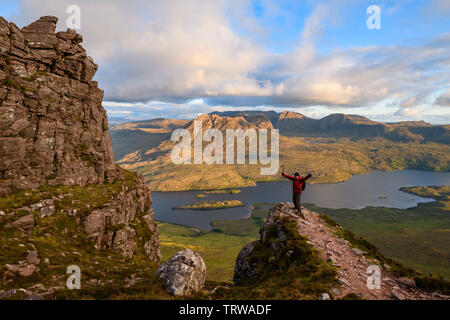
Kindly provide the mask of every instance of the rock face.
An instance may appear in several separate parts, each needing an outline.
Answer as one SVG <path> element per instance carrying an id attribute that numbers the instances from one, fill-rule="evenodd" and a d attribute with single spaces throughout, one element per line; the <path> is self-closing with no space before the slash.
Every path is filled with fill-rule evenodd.
<path id="1" fill-rule="evenodd" d="M 73 30 L 55 33 L 57 17 L 42 17 L 37 21 L 21 29 L 0 17 L 0 193 L 7 194 L 12 188 L 25 189 L 36 188 L 43 184 L 60 185 L 84 185 L 88 183 L 101 183 L 114 179 L 115 169 L 106 113 L 102 106 L 103 92 L 92 79 L 97 69 L 96 65 L 80 44 L 82 37 Z"/>
<path id="2" fill-rule="evenodd" d="M 266 221 L 260 230 L 260 240 L 250 243 L 242 248 L 237 258 L 234 273 L 233 280 L 236 284 L 240 284 L 246 279 L 253 280 L 257 278 L 259 271 L 256 266 L 249 261 L 255 247 L 259 244 L 270 247 L 274 252 L 278 250 L 286 244 L 287 237 L 283 229 L 283 223 L 286 223 L 281 219 L 288 219 L 287 221 L 297 222 L 298 217 L 293 209 L 292 212 L 284 212 L 279 210 L 279 206 L 270 209 L 269 214 Z"/>
<path id="3" fill-rule="evenodd" d="M 143 248 L 149 259 L 155 262 L 159 262 L 160 258 L 160 251 L 159 232 L 153 218 L 152 200 L 151 200 L 149 187 L 144 182 L 142 176 L 138 176 L 135 184 L 130 187 L 126 184 L 122 184 L 120 193 L 109 203 L 103 207 L 93 211 L 88 215 L 84 221 L 84 226 L 89 237 L 94 242 L 97 249 L 103 248 L 117 250 L 127 257 L 132 257 L 137 245 L 137 238 L 141 238 L 143 242 Z M 144 235 L 138 234 L 132 224 L 142 226 L 142 230 L 146 230 Z"/>
<path id="4" fill-rule="evenodd" d="M 204 262 L 200 255 L 189 249 L 187 249 L 180 251 L 159 267 L 155 275 L 161 277 L 166 290 L 170 294 L 174 296 L 186 296 L 199 291 L 202 289 L 206 278 L 206 267 Z"/>
<path id="5" fill-rule="evenodd" d="M 82 36 L 71 30 L 55 33 L 57 17 L 44 16 L 22 29 L 0 17 L 0 195 L 7 195 L 17 189 L 34 189 L 42 186 L 102 184 L 124 181 L 126 173 L 115 165 L 106 111 L 102 106 L 103 92 L 92 79 L 98 67 L 81 46 Z M 139 175 L 130 183 L 120 183 L 119 193 L 103 206 L 91 212 L 85 217 L 81 217 L 87 233 L 97 248 L 105 248 L 120 251 L 124 256 L 131 257 L 137 245 L 141 245 L 150 260 L 157 262 L 160 258 L 158 232 L 153 216 L 150 190 Z M 41 219 L 55 214 L 54 199 L 44 199 L 26 209 L 38 213 Z M 28 230 L 33 229 L 34 217 L 31 213 L 9 225 Z M 69 211 L 68 216 L 77 216 L 77 209 Z M 138 228 L 144 234 L 137 234 Z"/>

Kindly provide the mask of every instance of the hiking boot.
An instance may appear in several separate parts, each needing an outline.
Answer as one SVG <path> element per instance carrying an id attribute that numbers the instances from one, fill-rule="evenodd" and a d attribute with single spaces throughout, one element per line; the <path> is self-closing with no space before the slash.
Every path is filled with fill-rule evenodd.
<path id="1" fill-rule="evenodd" d="M 304 218 L 302 211 L 296 208 L 295 207 L 295 211 L 297 215 L 298 216 Z"/>
<path id="2" fill-rule="evenodd" d="M 303 214 L 302 210 L 300 210 L 296 209 L 297 213 L 298 216 L 304 219 L 306 219 L 305 215 Z"/>

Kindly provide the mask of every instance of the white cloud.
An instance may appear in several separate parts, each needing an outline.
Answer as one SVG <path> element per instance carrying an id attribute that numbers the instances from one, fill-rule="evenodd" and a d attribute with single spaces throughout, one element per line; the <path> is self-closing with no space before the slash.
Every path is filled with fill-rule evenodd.
<path id="1" fill-rule="evenodd" d="M 421 107 L 403 107 L 405 108 L 401 108 L 396 112 L 394 114 L 395 116 L 399 116 L 409 118 L 420 119 L 418 120 L 422 119 L 422 117 L 423 111 Z"/>
<path id="2" fill-rule="evenodd" d="M 410 113 L 439 88 L 439 84 L 450 82 L 450 34 L 443 35 L 429 42 L 411 46 L 365 47 L 336 50 L 328 54 L 319 54 L 315 48 L 326 25 L 339 23 L 339 13 L 343 3 L 352 3 L 348 1 L 312 2 L 315 6 L 300 32 L 297 46 L 291 52 L 275 55 L 254 38 L 263 39 L 267 31 L 261 22 L 247 14 L 249 0 L 241 1 L 182 0 L 162 1 L 78 0 L 82 15 L 82 33 L 84 37 L 84 47 L 100 66 L 96 77 L 105 93 L 107 107 L 127 107 L 139 110 L 181 106 L 189 113 L 211 110 L 206 105 L 216 103 L 218 107 L 231 106 L 242 106 L 305 107 L 313 105 L 323 105 L 331 108 L 348 107 L 363 107 L 374 105 L 388 98 L 396 102 L 405 113 Z M 74 2 L 70 0 L 21 0 L 21 14 L 12 19 L 22 25 L 30 23 L 43 15 L 57 15 L 60 19 L 58 29 L 65 29 L 66 7 Z M 266 0 L 263 4 L 266 14 L 279 15 L 284 14 L 275 1 Z M 230 11 L 246 27 L 247 33 L 239 34 L 230 26 Z M 445 7 L 447 1 L 435 0 Z"/>

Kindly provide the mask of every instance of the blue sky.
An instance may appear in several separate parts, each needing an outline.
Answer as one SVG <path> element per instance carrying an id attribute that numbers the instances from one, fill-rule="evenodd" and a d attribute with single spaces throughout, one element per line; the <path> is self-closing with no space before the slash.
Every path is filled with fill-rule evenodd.
<path id="1" fill-rule="evenodd" d="M 81 29 L 77 31 L 83 35 L 85 48 L 100 66 L 95 78 L 105 91 L 104 105 L 112 121 L 134 120 L 158 117 L 192 118 L 201 113 L 219 110 L 293 110 L 315 118 L 338 112 L 361 114 L 379 121 L 422 120 L 434 123 L 450 123 L 450 0 L 389 0 L 369 1 L 347 0 L 321 1 L 317 0 L 295 1 L 252 0 L 210 1 L 206 0 L 134 1 L 132 7 L 127 1 L 113 0 L 82 1 L 50 0 L 0 0 L 0 15 L 22 27 L 43 15 L 54 15 L 59 17 L 58 29 L 66 29 L 67 5 L 75 4 L 81 8 Z M 381 10 L 381 30 L 368 30 L 366 23 L 368 16 L 366 10 L 371 5 L 377 5 Z"/>

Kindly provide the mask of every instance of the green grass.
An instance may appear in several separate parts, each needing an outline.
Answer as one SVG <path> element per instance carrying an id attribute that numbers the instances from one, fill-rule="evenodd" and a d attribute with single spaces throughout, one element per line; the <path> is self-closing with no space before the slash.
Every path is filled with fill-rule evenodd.
<path id="1" fill-rule="evenodd" d="M 265 221 L 267 214 L 268 209 L 273 205 L 267 204 L 259 203 L 254 205 L 251 216 L 247 219 L 239 220 L 221 220 L 213 221 L 211 224 L 214 228 L 215 231 L 220 232 L 225 234 L 241 236 L 249 235 L 258 236 L 261 227 Z"/>
<path id="2" fill-rule="evenodd" d="M 158 226 L 160 234 L 162 261 L 167 260 L 178 251 L 189 248 L 199 253 L 205 262 L 207 270 L 207 280 L 221 282 L 231 282 L 234 270 L 235 260 L 239 252 L 246 244 L 255 240 L 258 236 L 237 236 L 225 234 L 217 232 L 203 232 L 194 228 L 166 223 L 158 222 Z"/>
<path id="3" fill-rule="evenodd" d="M 121 170 L 122 179 L 109 184 L 93 184 L 85 186 L 56 186 L 44 185 L 37 189 L 31 190 L 18 190 L 5 197 L 0 198 L 0 209 L 8 213 L 14 209 L 20 208 L 26 206 L 36 203 L 44 199 L 49 199 L 63 195 L 71 194 L 71 196 L 55 201 L 55 207 L 57 211 L 75 209 L 83 216 L 96 209 L 101 207 L 113 197 L 119 193 L 121 188 L 121 184 L 125 183 L 129 186 L 133 185 L 137 175 L 135 173 L 124 170 Z"/>
<path id="4" fill-rule="evenodd" d="M 239 189 L 232 189 L 228 190 L 226 189 L 218 189 L 216 190 L 210 190 L 204 191 L 204 193 L 209 194 L 228 194 L 226 193 L 233 194 L 237 194 L 241 192 L 241 190 Z"/>

